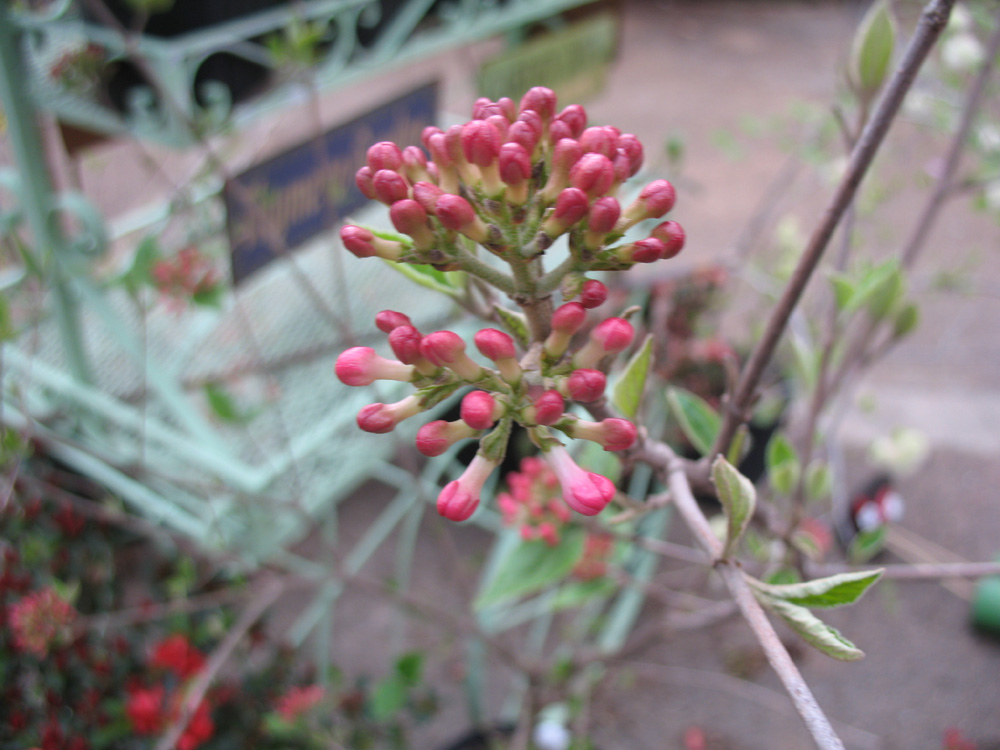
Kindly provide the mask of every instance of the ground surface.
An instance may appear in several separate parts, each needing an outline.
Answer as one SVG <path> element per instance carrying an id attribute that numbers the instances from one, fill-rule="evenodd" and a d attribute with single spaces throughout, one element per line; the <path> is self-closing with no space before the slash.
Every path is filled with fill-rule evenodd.
<path id="1" fill-rule="evenodd" d="M 837 72 L 863 8 L 850 3 L 734 2 L 689 3 L 625 2 L 621 57 L 612 70 L 606 92 L 586 106 L 594 123 L 611 123 L 641 136 L 652 161 L 668 135 L 680 135 L 686 148 L 676 217 L 688 231 L 687 261 L 711 260 L 729 252 L 787 158 L 773 139 L 744 135 L 746 116 L 764 120 L 787 116 L 793 102 L 824 103 L 840 84 Z M 875 411 L 852 410 L 843 427 L 848 486 L 868 477 L 862 449 L 868 439 L 899 425 L 916 426 L 929 436 L 934 451 L 923 469 L 900 484 L 908 503 L 904 527 L 969 559 L 988 559 L 1000 552 L 1000 479 L 998 423 L 1000 419 L 1000 246 L 996 225 L 955 202 L 937 225 L 917 284 L 925 316 L 919 332 L 874 371 L 862 389 L 874 396 Z M 1000 642 L 979 638 L 968 629 L 968 603 L 933 582 L 886 585 L 858 605 L 828 618 L 869 655 L 859 664 L 841 664 L 804 649 L 796 650 L 804 674 L 850 748 L 939 749 L 944 729 L 956 725 L 982 749 L 1000 747 Z M 810 744 L 769 669 L 760 666 L 749 630 L 738 620 L 636 654 L 594 708 L 591 721 L 597 746 L 607 750 L 679 748 L 685 727 L 703 726 L 713 747 L 740 750 L 794 750 Z M 457 644 L 418 625 L 406 635 L 396 630 L 393 611 L 369 596 L 352 592 L 338 605 L 332 646 L 336 660 L 350 670 L 383 669 L 385 654 L 414 641 L 430 644 L 446 699 L 440 722 L 418 734 L 418 747 L 431 747 L 462 730 L 465 713 L 460 700 Z M 460 560 L 480 560 L 484 539 L 477 532 L 429 522 L 417 554 L 412 591 L 441 607 L 459 612 L 474 582 L 462 578 Z M 164 189 L 163 175 L 123 172 L 130 145 L 104 149 L 84 163 L 82 183 L 104 208 L 121 211 Z M 880 221 L 862 228 L 891 248 L 901 245 L 921 201 L 910 183 L 897 183 Z M 360 87 L 323 103 L 326 116 L 345 118 L 437 70 L 417 65 L 391 81 Z M 465 112 L 471 95 L 470 81 L 462 73 L 489 48 L 450 55 L 444 90 L 446 107 Z M 804 178 L 776 212 L 795 214 L 807 229 L 830 192 L 821 182 Z M 340 532 L 347 538 L 365 529 L 386 496 L 370 486 L 345 506 Z M 297 139 L 298 120 L 286 127 L 262 126 L 237 157 L 249 161 Z M 975 262 L 971 283 L 963 294 L 935 292 L 928 284 L 935 270 Z M 904 164 L 923 137 L 904 124 L 894 131 L 890 152 Z M 171 182 L 195 170 L 197 160 L 163 159 Z M 369 575 L 391 574 L 391 560 L 375 559 Z M 505 681 L 499 664 L 489 696 L 499 697 Z M 735 664 L 749 677 L 749 684 L 730 676 Z M 293 611 L 299 602 L 290 597 L 283 610 Z"/>

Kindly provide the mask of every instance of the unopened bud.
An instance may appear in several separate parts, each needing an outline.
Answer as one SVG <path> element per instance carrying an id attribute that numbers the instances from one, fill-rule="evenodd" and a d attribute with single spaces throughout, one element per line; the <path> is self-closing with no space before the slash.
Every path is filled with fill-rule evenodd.
<path id="1" fill-rule="evenodd" d="M 555 145 L 550 161 L 550 171 L 546 183 L 541 192 L 542 199 L 547 203 L 552 202 L 570 182 L 572 172 L 583 156 L 583 149 L 577 141 L 570 139 L 562 139 Z"/>
<path id="2" fill-rule="evenodd" d="M 413 184 L 413 197 L 425 210 L 429 214 L 434 214 L 436 211 L 437 200 L 445 193 L 442 189 L 431 182 L 422 181 Z"/>
<path id="3" fill-rule="evenodd" d="M 427 157 L 423 150 L 415 146 L 407 146 L 402 153 L 403 159 L 402 172 L 411 183 L 415 183 L 421 181 L 427 181 L 431 178 L 427 168 L 428 161 Z"/>
<path id="4" fill-rule="evenodd" d="M 335 366 L 335 373 L 340 380 L 347 385 L 354 386 L 366 386 L 377 380 L 391 380 L 408 382 L 413 375 L 413 367 L 402 362 L 383 358 L 368 347 L 353 347 L 339 354 Z"/>
<path id="5" fill-rule="evenodd" d="M 520 120 L 515 122 L 508 128 L 507 135 L 507 142 L 519 144 L 529 156 L 534 154 L 540 138 L 538 131 L 528 123 Z"/>
<path id="6" fill-rule="evenodd" d="M 467 356 L 465 352 L 465 342 L 456 333 L 449 331 L 439 331 L 425 336 L 421 343 L 421 351 L 424 357 L 433 364 L 440 367 L 447 367 L 463 379 L 472 382 L 477 381 L 482 375 L 482 368 Z"/>
<path id="7" fill-rule="evenodd" d="M 461 419 L 472 428 L 478 430 L 489 429 L 503 413 L 503 405 L 495 400 L 492 395 L 482 390 L 470 391 L 463 399 L 460 408 Z"/>
<path id="8" fill-rule="evenodd" d="M 618 451 L 627 450 L 635 443 L 637 432 L 635 425 L 630 421 L 619 418 L 609 418 L 596 422 L 573 418 L 566 421 L 565 425 L 558 425 L 570 437 L 589 440 L 598 443 L 607 451 Z"/>
<path id="9" fill-rule="evenodd" d="M 588 153 L 583 155 L 570 172 L 569 178 L 572 186 L 582 190 L 592 199 L 604 194 L 611 188 L 614 178 L 614 171 L 612 163 L 606 156 L 596 153 Z"/>
<path id="10" fill-rule="evenodd" d="M 427 126 L 422 130 L 421 137 L 421 142 L 430 154 L 430 148 L 429 143 L 431 136 L 438 134 L 443 134 L 443 131 L 439 128 L 435 126 Z"/>
<path id="11" fill-rule="evenodd" d="M 357 415 L 357 423 L 362 430 L 373 433 L 382 434 L 392 431 L 402 421 L 423 411 L 419 398 L 415 395 L 411 395 L 393 404 L 374 403 L 363 407 Z"/>
<path id="12" fill-rule="evenodd" d="M 580 302 L 569 302 L 562 305 L 554 311 L 551 322 L 551 331 L 543 345 L 543 349 L 547 357 L 551 359 L 557 359 L 562 356 L 568 347 L 573 335 L 582 327 L 586 319 L 586 311 Z"/>
<path id="13" fill-rule="evenodd" d="M 580 104 L 571 104 L 566 107 L 556 116 L 556 120 L 566 123 L 572 132 L 571 138 L 579 138 L 586 128 L 587 116 L 585 109 Z"/>
<path id="14" fill-rule="evenodd" d="M 600 306 L 606 301 L 608 293 L 608 289 L 601 281 L 591 279 L 584 282 L 580 292 L 580 302 L 585 308 L 590 309 L 596 308 Z"/>
<path id="15" fill-rule="evenodd" d="M 421 347 L 423 337 L 413 325 L 399 325 L 389 332 L 388 337 L 389 344 L 397 358 L 403 363 L 414 365 L 419 372 L 426 376 L 434 376 L 438 368 L 424 357 Z"/>
<path id="16" fill-rule="evenodd" d="M 583 191 L 576 188 L 566 188 L 559 193 L 554 208 L 541 227 L 541 231 L 552 240 L 561 235 L 578 222 L 586 215 L 589 209 L 589 202 L 587 196 Z"/>
<path id="17" fill-rule="evenodd" d="M 441 455 L 449 448 L 458 441 L 476 436 L 477 431 L 461 420 L 452 421 L 436 420 L 423 425 L 418 431 L 416 437 L 416 447 L 421 454 L 430 457 L 435 457 Z"/>
<path id="18" fill-rule="evenodd" d="M 497 464 L 481 455 L 477 454 L 460 478 L 451 482 L 443 488 L 438 497 L 437 506 L 439 514 L 453 521 L 463 521 L 469 518 L 475 511 L 478 505 L 483 486 Z"/>
<path id="19" fill-rule="evenodd" d="M 667 221 L 658 225 L 652 232 L 651 236 L 660 240 L 664 244 L 665 248 L 662 259 L 669 259 L 675 257 L 683 249 L 685 242 L 685 233 L 680 224 L 675 221 Z"/>
<path id="20" fill-rule="evenodd" d="M 363 166 L 355 173 L 355 182 L 359 190 L 364 196 L 370 200 L 375 200 L 376 196 L 373 184 L 373 172 L 371 168 L 367 166 Z"/>
<path id="21" fill-rule="evenodd" d="M 534 422 L 539 425 L 553 425 L 561 419 L 565 411 L 565 402 L 563 397 L 558 391 L 553 389 L 544 392 L 533 401 L 534 416 Z"/>
<path id="22" fill-rule="evenodd" d="M 521 144 L 508 142 L 502 145 L 499 154 L 498 165 L 500 179 L 508 186 L 505 192 L 507 201 L 515 205 L 522 205 L 527 201 L 528 193 L 528 185 L 532 171 L 532 167 L 529 154 Z"/>
<path id="23" fill-rule="evenodd" d="M 425 250 L 433 246 L 434 242 L 434 235 L 428 224 L 426 211 L 417 201 L 410 199 L 403 199 L 392 204 L 390 208 L 390 218 L 397 231 L 413 237 L 415 245 L 418 249 Z"/>
<path id="24" fill-rule="evenodd" d="M 584 515 L 591 516 L 599 514 L 615 496 L 616 491 L 613 483 L 601 475 L 585 471 L 578 466 L 563 446 L 553 446 L 544 456 L 558 479 L 563 493 L 563 498 L 572 509 Z"/>
<path id="25" fill-rule="evenodd" d="M 620 232 L 643 220 L 659 218 L 671 210 L 676 200 L 676 191 L 670 182 L 666 180 L 657 180 L 644 187 L 637 199 L 624 210 L 619 227 Z"/>
<path id="26" fill-rule="evenodd" d="M 656 237 L 651 237 L 617 248 L 615 255 L 622 261 L 628 263 L 653 263 L 663 258 L 666 251 L 664 243 Z"/>
<path id="27" fill-rule="evenodd" d="M 385 169 L 390 170 L 397 170 L 403 165 L 403 159 L 402 152 L 396 143 L 389 141 L 384 141 L 372 145 L 367 151 L 367 157 L 366 162 L 373 172 Z"/>
<path id="28" fill-rule="evenodd" d="M 459 192 L 458 172 L 454 160 L 449 152 L 445 134 L 441 132 L 437 132 L 430 135 L 427 146 L 435 167 L 438 171 L 438 184 L 444 192 L 455 194 Z"/>
<path id="29" fill-rule="evenodd" d="M 628 157 L 630 166 L 629 173 L 629 177 L 634 176 L 640 169 L 644 160 L 644 150 L 642 145 L 638 138 L 632 134 L 622 134 L 618 139 L 618 149 L 624 151 Z"/>
<path id="30" fill-rule="evenodd" d="M 412 326 L 412 322 L 409 317 L 400 312 L 389 310 L 383 310 L 376 314 L 375 319 L 375 323 L 377 328 L 384 333 L 389 334 L 396 328 L 403 326 Z"/>
<path id="31" fill-rule="evenodd" d="M 621 352 L 631 344 L 634 337 L 634 329 L 628 321 L 622 318 L 613 317 L 603 321 L 592 329 L 587 344 L 577 352 L 573 359 L 575 366 L 579 368 L 595 368 L 603 357 Z"/>
<path id="32" fill-rule="evenodd" d="M 489 234 L 486 226 L 476 214 L 471 204 L 463 197 L 456 195 L 445 193 L 438 198 L 435 208 L 435 214 L 443 226 L 447 229 L 459 232 L 476 242 L 483 243 L 488 242 Z"/>
<path id="33" fill-rule="evenodd" d="M 484 329 L 477 332 L 474 337 L 474 342 L 481 354 L 496 363 L 503 379 L 508 383 L 515 384 L 521 379 L 521 369 L 516 356 L 516 349 L 512 338 L 507 334 L 496 329 Z"/>
<path id="34" fill-rule="evenodd" d="M 618 137 L 614 131 L 604 126 L 593 126 L 585 129 L 578 139 L 585 153 L 598 153 L 612 160 L 616 152 Z"/>
<path id="35" fill-rule="evenodd" d="M 474 185 L 480 181 L 480 171 L 469 160 L 465 154 L 463 142 L 464 126 L 456 124 L 446 130 L 444 136 L 446 149 L 456 169 L 461 180 L 468 185 Z"/>
<path id="36" fill-rule="evenodd" d="M 584 246 L 591 250 L 596 250 L 604 244 L 605 236 L 614 229 L 621 212 L 619 203 L 615 198 L 608 196 L 597 199 L 590 208 L 588 216 L 587 229 L 584 235 Z"/>
<path id="37" fill-rule="evenodd" d="M 583 368 L 575 370 L 566 380 L 564 386 L 566 395 L 573 400 L 583 403 L 590 403 L 599 399 L 605 392 L 607 380 L 605 374 L 599 370 Z"/>
<path id="38" fill-rule="evenodd" d="M 373 179 L 373 188 L 376 199 L 390 206 L 396 202 L 409 197 L 409 185 L 404 177 L 397 172 L 385 169 L 375 172 Z"/>
<path id="39" fill-rule="evenodd" d="M 352 225 L 346 225 L 340 229 L 341 239 L 346 249 L 358 257 L 363 258 L 376 256 L 393 261 L 398 261 L 405 249 L 402 243 L 377 237 L 367 229 Z"/>
<path id="40" fill-rule="evenodd" d="M 526 110 L 533 110 L 541 117 L 543 124 L 548 123 L 552 119 L 555 114 L 556 104 L 557 100 L 556 95 L 551 89 L 539 86 L 529 89 L 523 96 L 520 103 L 520 110 L 522 113 Z"/>

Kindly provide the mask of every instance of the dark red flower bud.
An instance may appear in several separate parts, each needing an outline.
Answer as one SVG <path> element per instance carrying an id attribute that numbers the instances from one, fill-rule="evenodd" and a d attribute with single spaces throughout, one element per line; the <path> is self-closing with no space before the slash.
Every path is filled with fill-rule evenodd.
<path id="1" fill-rule="evenodd" d="M 596 153 L 612 159 L 617 149 L 618 136 L 613 130 L 603 126 L 587 127 L 580 136 L 579 141 L 585 153 Z"/>
<path id="2" fill-rule="evenodd" d="M 576 188 L 567 188 L 559 193 L 553 212 L 543 224 L 542 231 L 552 238 L 556 237 L 562 234 L 579 221 L 586 215 L 589 209 L 589 202 L 587 196 L 583 191 Z"/>
<path id="3" fill-rule="evenodd" d="M 532 168 L 529 154 L 524 147 L 517 143 L 508 143 L 502 145 L 499 154 L 499 171 L 501 180 L 509 186 L 519 186 L 528 180 L 531 176 Z"/>
<path id="4" fill-rule="evenodd" d="M 513 339 L 507 334 L 497 329 L 488 328 L 478 331 L 474 336 L 474 342 L 482 355 L 495 362 L 505 359 L 516 358 L 516 350 Z"/>
<path id="5" fill-rule="evenodd" d="M 494 126 L 484 120 L 473 120 L 461 127 L 461 143 L 464 156 L 469 162 L 481 167 L 487 166 L 493 163 L 499 155 L 501 139 L 499 134 Z"/>
<path id="6" fill-rule="evenodd" d="M 411 325 L 399 325 L 392 329 L 388 335 L 389 344 L 397 358 L 405 364 L 417 364 L 423 357 L 421 348 L 422 336 L 418 330 Z"/>
<path id="7" fill-rule="evenodd" d="M 430 182 L 418 182 L 413 185 L 413 198 L 430 214 L 434 214 L 436 211 L 437 200 L 445 193 L 442 189 Z"/>
<path id="8" fill-rule="evenodd" d="M 675 257 L 683 248 L 685 243 L 685 233 L 680 224 L 674 221 L 667 221 L 658 225 L 652 232 L 652 237 L 659 239 L 663 242 L 665 247 L 662 258 L 667 259 Z"/>
<path id="9" fill-rule="evenodd" d="M 470 427 L 476 430 L 482 430 L 489 429 L 499 417 L 503 409 L 489 393 L 480 390 L 476 390 L 469 393 L 463 398 L 460 409 L 461 419 Z"/>
<path id="10" fill-rule="evenodd" d="M 606 377 L 602 371 L 591 369 L 577 369 L 570 375 L 566 383 L 567 391 L 571 399 L 584 403 L 594 402 L 603 395 L 606 387 Z"/>
<path id="11" fill-rule="evenodd" d="M 547 390 L 534 400 L 535 418 L 535 422 L 540 425 L 552 425 L 559 421 L 565 410 L 565 404 L 563 396 L 557 390 Z"/>
<path id="12" fill-rule="evenodd" d="M 376 314 L 375 319 L 375 323 L 377 328 L 384 333 L 389 334 L 395 329 L 401 326 L 413 326 L 410 318 L 403 313 L 390 310 L 383 310 Z"/>
<path id="13" fill-rule="evenodd" d="M 374 173 L 371 168 L 367 166 L 363 166 L 355 173 L 355 183 L 362 194 L 367 198 L 371 200 L 375 200 L 376 196 L 372 182 Z"/>
<path id="14" fill-rule="evenodd" d="M 488 232 L 483 222 L 479 219 L 470 203 L 460 196 L 446 193 L 440 196 L 437 201 L 435 211 L 437 218 L 446 229 L 459 232 L 478 242 L 485 242 L 488 238 Z"/>
<path id="15" fill-rule="evenodd" d="M 562 305 L 554 311 L 551 323 L 552 330 L 562 333 L 571 335 L 577 332 L 582 326 L 586 319 L 586 311 L 583 305 L 578 302 L 569 302 Z"/>
<path id="16" fill-rule="evenodd" d="M 412 236 L 416 246 L 420 249 L 427 249 L 433 244 L 434 240 L 433 234 L 428 225 L 426 211 L 417 201 L 410 199 L 405 199 L 394 202 L 390 208 L 390 219 L 397 231 Z"/>
<path id="17" fill-rule="evenodd" d="M 634 176 L 642 166 L 644 158 L 644 152 L 642 144 L 636 136 L 632 134 L 622 134 L 618 139 L 618 148 L 624 151 L 628 156 L 630 163 L 630 168 L 629 177 Z"/>
<path id="18" fill-rule="evenodd" d="M 573 166 L 569 176 L 570 182 L 572 186 L 584 191 L 589 197 L 594 198 L 607 192 L 612 185 L 614 178 L 614 171 L 612 163 L 606 156 L 596 153 L 587 153 Z"/>
<path id="19" fill-rule="evenodd" d="M 507 142 L 521 145 L 528 154 L 533 154 L 539 141 L 539 133 L 533 126 L 526 122 L 520 120 L 515 122 L 508 128 L 507 135 Z"/>
<path id="20" fill-rule="evenodd" d="M 600 281 L 591 279 L 584 282 L 580 294 L 580 302 L 585 308 L 590 309 L 597 308 L 606 301 L 608 293 L 607 287 Z"/>
<path id="21" fill-rule="evenodd" d="M 587 227 L 590 232 L 603 235 L 612 231 L 620 216 L 621 210 L 618 202 L 614 197 L 607 196 L 596 200 L 589 210 Z"/>
<path id="22" fill-rule="evenodd" d="M 588 117 L 585 110 L 580 104 L 571 104 L 566 107 L 556 116 L 556 120 L 564 122 L 571 128 L 573 138 L 579 138 L 585 129 Z"/>

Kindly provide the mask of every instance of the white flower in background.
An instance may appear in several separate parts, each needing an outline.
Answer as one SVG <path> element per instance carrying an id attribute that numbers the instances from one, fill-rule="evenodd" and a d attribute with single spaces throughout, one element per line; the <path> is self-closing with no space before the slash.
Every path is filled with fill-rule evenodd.
<path id="1" fill-rule="evenodd" d="M 912 89 L 906 97 L 903 104 L 903 111 L 906 116 L 923 123 L 930 120 L 934 113 L 935 101 L 935 97 L 924 91 L 916 89 Z"/>
<path id="2" fill-rule="evenodd" d="M 546 719 L 536 725 L 533 735 L 533 741 L 538 750 L 566 750 L 570 747 L 571 736 L 567 728 L 562 724 L 556 721 Z"/>
<path id="3" fill-rule="evenodd" d="M 971 30 L 974 24 L 974 19 L 968 9 L 962 4 L 956 4 L 950 14 L 946 30 L 947 33 L 963 32 Z"/>
<path id="4" fill-rule="evenodd" d="M 945 41 L 941 48 L 941 57 L 946 68 L 956 72 L 967 72 L 976 68 L 983 62 L 985 55 L 983 47 L 977 38 L 972 34 L 962 32 Z"/>
<path id="5" fill-rule="evenodd" d="M 984 151 L 991 152 L 1000 151 L 1000 126 L 992 124 L 985 124 L 979 127 L 976 132 L 976 139 L 979 145 Z"/>
<path id="6" fill-rule="evenodd" d="M 991 210 L 996 211 L 1000 211 L 1000 180 L 995 180 L 988 183 L 984 190 L 984 197 L 986 206 Z"/>
<path id="7" fill-rule="evenodd" d="M 889 435 L 875 440 L 869 450 L 869 461 L 877 467 L 885 469 L 900 477 L 912 474 L 926 459 L 930 450 L 929 441 L 925 434 L 915 429 L 896 429 Z"/>

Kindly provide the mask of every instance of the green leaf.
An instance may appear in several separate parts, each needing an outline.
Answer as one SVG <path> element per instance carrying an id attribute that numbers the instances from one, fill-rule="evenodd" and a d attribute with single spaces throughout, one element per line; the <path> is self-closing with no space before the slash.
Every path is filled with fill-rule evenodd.
<path id="1" fill-rule="evenodd" d="M 462 286 L 454 284 L 455 278 L 451 273 L 446 273 L 437 269 L 430 265 L 418 264 L 398 263 L 382 259 L 384 263 L 412 281 L 424 287 L 452 297 L 458 297 L 462 291 Z"/>
<path id="2" fill-rule="evenodd" d="M 752 445 L 752 439 L 750 435 L 749 427 L 745 424 L 741 424 L 737 429 L 729 448 L 727 456 L 729 463 L 735 466 L 739 466 L 743 459 L 751 449 Z"/>
<path id="3" fill-rule="evenodd" d="M 584 529 L 572 528 L 564 533 L 559 544 L 553 547 L 541 540 L 523 541 L 510 552 L 499 565 L 497 572 L 475 602 L 475 607 L 482 608 L 538 591 L 560 581 L 568 575 L 583 556 L 585 536 Z"/>
<path id="4" fill-rule="evenodd" d="M 412 687 L 416 685 L 420 682 L 423 671 L 424 657 L 422 653 L 417 651 L 412 651 L 404 654 L 398 659 L 395 665 L 395 669 L 401 680 L 408 686 Z"/>
<path id="5" fill-rule="evenodd" d="M 756 501 L 756 494 L 753 484 L 720 455 L 715 460 L 712 465 L 712 479 L 727 519 L 727 537 L 724 545 L 723 558 L 727 558 L 743 534 L 753 514 Z"/>
<path id="6" fill-rule="evenodd" d="M 844 274 L 836 273 L 830 273 L 829 278 L 838 310 L 845 310 L 850 303 L 855 293 L 855 285 L 853 281 Z"/>
<path id="7" fill-rule="evenodd" d="M 114 282 L 124 287 L 130 294 L 135 295 L 141 288 L 154 284 L 153 268 L 161 256 L 160 246 L 157 238 L 153 236 L 147 236 L 141 240 L 136 249 L 129 266 Z"/>
<path id="8" fill-rule="evenodd" d="M 793 567 L 782 567 L 768 575 L 766 583 L 773 585 L 796 584 L 802 579 L 797 569 Z"/>
<path id="9" fill-rule="evenodd" d="M 870 101 L 882 86 L 887 76 L 892 58 L 896 36 L 895 21 L 885 0 L 879 0 L 870 9 L 860 24 L 854 39 L 850 63 L 851 67 L 850 74 L 859 95 L 863 101 Z"/>
<path id="10" fill-rule="evenodd" d="M 766 584 L 747 576 L 748 583 L 758 591 L 774 599 L 778 599 L 800 606 L 814 608 L 830 608 L 854 603 L 883 575 L 884 569 L 846 573 L 800 583 L 777 586 Z"/>
<path id="11" fill-rule="evenodd" d="M 721 420 L 718 414 L 700 397 L 688 391 L 677 388 L 669 388 L 667 392 L 667 402 L 670 409 L 685 435 L 695 449 L 703 455 L 710 451 L 721 425 Z"/>
<path id="12" fill-rule="evenodd" d="M 790 495 L 795 489 L 800 477 L 801 469 L 799 460 L 796 451 L 787 438 L 782 432 L 776 432 L 769 441 L 766 452 L 766 463 L 769 481 L 777 493 L 784 495 Z"/>
<path id="13" fill-rule="evenodd" d="M 653 340 L 652 335 L 647 335 L 646 339 L 627 364 L 624 371 L 613 388 L 612 399 L 613 404 L 628 418 L 634 419 L 638 412 L 646 381 L 652 362 Z"/>
<path id="14" fill-rule="evenodd" d="M 6 294 L 0 294 L 0 342 L 13 340 L 16 336 L 16 332 L 14 327 L 8 298 Z"/>
<path id="15" fill-rule="evenodd" d="M 617 589 L 615 582 L 608 578 L 603 577 L 584 581 L 574 581 L 561 586 L 556 595 L 549 605 L 551 611 L 575 608 L 583 605 L 592 599 L 607 596 L 614 594 Z"/>
<path id="16" fill-rule="evenodd" d="M 883 525 L 875 529 L 859 532 L 850 543 L 847 556 L 852 563 L 859 564 L 865 563 L 873 558 L 883 550 L 886 540 L 887 527 Z"/>
<path id="17" fill-rule="evenodd" d="M 805 608 L 779 599 L 773 599 L 752 588 L 762 606 L 781 617 L 785 623 L 809 644 L 833 658 L 844 661 L 855 661 L 863 658 L 864 653 L 832 627 L 821 621 Z"/>
<path id="18" fill-rule="evenodd" d="M 818 459 L 811 462 L 806 473 L 806 494 L 809 501 L 818 501 L 823 499 L 830 494 L 832 486 L 832 473 L 827 463 Z"/>
<path id="19" fill-rule="evenodd" d="M 375 721 L 386 721 L 394 716 L 406 706 L 409 691 L 405 682 L 396 674 L 380 681 L 373 690 L 369 703 L 370 712 Z"/>
<path id="20" fill-rule="evenodd" d="M 854 294 L 849 304 L 845 309 L 849 312 L 853 312 L 867 306 L 873 318 L 878 319 L 883 316 L 903 291 L 903 283 L 898 260 L 890 259 L 863 272 Z"/>
<path id="21" fill-rule="evenodd" d="M 525 349 L 530 345 L 530 338 L 526 317 L 521 313 L 513 311 L 494 303 L 494 309 L 500 319 L 501 324 L 508 333 L 513 336 L 520 346 Z"/>
<path id="22" fill-rule="evenodd" d="M 895 316 L 893 323 L 893 337 L 898 339 L 904 337 L 914 330 L 918 324 L 920 315 L 918 306 L 911 302 L 904 305 Z"/>
<path id="23" fill-rule="evenodd" d="M 223 422 L 233 424 L 242 424 L 249 421 L 249 415 L 239 408 L 236 402 L 224 387 L 217 383 L 209 383 L 204 386 L 204 392 L 210 408 L 215 416 Z"/>

